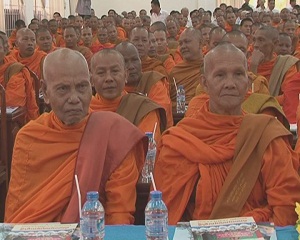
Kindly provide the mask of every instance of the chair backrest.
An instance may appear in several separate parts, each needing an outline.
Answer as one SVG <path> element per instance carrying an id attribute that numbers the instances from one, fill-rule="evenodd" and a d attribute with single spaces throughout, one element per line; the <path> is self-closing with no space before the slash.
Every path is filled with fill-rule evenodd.
<path id="1" fill-rule="evenodd" d="M 7 133 L 7 123 L 6 104 L 6 100 L 5 91 L 4 87 L 0 84 L 0 88 L 1 106 L 1 126 L 0 131 L 1 135 L 0 140 L 1 138 L 0 146 L 0 150 L 1 164 L 4 165 L 6 171 L 7 171 L 8 161 L 8 150 L 7 152 L 8 147 L 7 142 L 8 142 Z M 7 185 L 9 181 L 8 179 L 8 175 L 6 172 L 6 183 Z"/>
<path id="2" fill-rule="evenodd" d="M 29 72 L 31 77 L 33 80 L 33 84 L 35 92 L 36 100 L 37 105 L 39 106 L 39 96 L 40 84 L 40 80 L 36 74 L 37 73 L 35 73 L 26 66 L 25 66 Z"/>

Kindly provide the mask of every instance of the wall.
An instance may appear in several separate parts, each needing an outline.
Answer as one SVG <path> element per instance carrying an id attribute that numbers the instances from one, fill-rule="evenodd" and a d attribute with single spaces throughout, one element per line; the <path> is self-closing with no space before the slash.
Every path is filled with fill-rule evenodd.
<path id="1" fill-rule="evenodd" d="M 151 8 L 151 0 L 109 0 L 110 1 L 104 0 L 93 0 L 92 3 L 92 8 L 94 8 L 97 16 L 100 17 L 105 14 L 106 16 L 109 9 L 115 9 L 119 14 L 123 11 L 129 11 L 134 10 L 138 12 L 141 9 L 147 9 L 148 15 Z M 186 7 L 190 10 L 197 8 L 203 7 L 208 10 L 213 10 L 216 6 L 216 1 L 210 0 L 160 0 L 161 8 L 169 12 L 173 10 L 179 10 L 184 7 Z M 124 4 L 120 4 L 121 1 Z"/>

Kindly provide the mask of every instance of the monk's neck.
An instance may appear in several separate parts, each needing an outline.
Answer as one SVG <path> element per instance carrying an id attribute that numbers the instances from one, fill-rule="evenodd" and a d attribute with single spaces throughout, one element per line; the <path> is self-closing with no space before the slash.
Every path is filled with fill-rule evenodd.
<path id="1" fill-rule="evenodd" d="M 268 62 L 272 60 L 274 56 L 274 53 L 270 53 L 272 54 L 265 56 L 263 62 Z"/>

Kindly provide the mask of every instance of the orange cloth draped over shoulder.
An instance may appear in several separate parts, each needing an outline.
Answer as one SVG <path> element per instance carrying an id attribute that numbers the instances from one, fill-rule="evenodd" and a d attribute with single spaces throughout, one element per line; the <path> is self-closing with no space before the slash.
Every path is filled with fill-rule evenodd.
<path id="1" fill-rule="evenodd" d="M 126 40 L 127 38 L 127 34 L 125 30 L 121 27 L 117 27 L 117 29 L 118 37 L 123 40 Z"/>
<path id="2" fill-rule="evenodd" d="M 148 57 L 142 60 L 142 72 L 151 71 L 155 71 L 159 72 L 167 77 L 168 77 L 168 75 L 167 71 L 164 66 L 162 62 L 163 61 L 157 60 L 159 59 L 153 58 Z"/>
<path id="3" fill-rule="evenodd" d="M 109 100 L 103 98 L 97 94 L 93 97 L 90 104 L 90 108 L 94 111 L 107 111 L 116 112 L 121 102 L 123 96 L 127 94 L 128 93 L 124 91 L 121 96 L 113 100 Z M 140 122 L 136 127 L 137 127 L 144 133 L 149 132 L 153 132 L 154 127 L 155 123 L 157 123 L 159 127 L 160 120 L 159 115 L 156 111 L 152 111 L 146 115 Z M 160 129 L 158 126 L 156 130 L 155 140 L 157 143 L 160 139 L 161 135 Z"/>
<path id="4" fill-rule="evenodd" d="M 125 86 L 125 91 L 128 92 L 136 92 L 136 91 L 144 94 L 148 97 L 153 101 L 158 104 L 164 108 L 166 112 L 167 122 L 167 128 L 173 126 L 172 104 L 170 99 L 167 78 L 163 75 L 159 73 L 153 72 L 143 72 L 140 81 L 140 86 L 142 82 L 150 82 L 154 80 L 155 83 L 148 88 L 148 90 L 144 89 L 139 89 L 139 87 L 137 86 Z M 148 79 L 151 78 L 153 79 Z"/>
<path id="5" fill-rule="evenodd" d="M 15 28 L 11 33 L 11 34 L 8 40 L 10 50 L 12 50 L 13 49 L 15 45 L 16 37 L 17 30 Z"/>
<path id="6" fill-rule="evenodd" d="M 97 40 L 98 41 L 93 44 L 92 45 L 90 48 L 91 51 L 94 55 L 97 52 L 103 50 L 101 49 L 114 48 L 115 46 L 115 44 L 109 43 L 110 42 L 103 44 L 102 44 Z"/>
<path id="7" fill-rule="evenodd" d="M 180 121 L 176 126 L 165 131 L 158 147 L 158 153 L 155 165 L 154 176 L 157 188 L 162 191 L 164 201 L 168 207 L 169 225 L 177 224 L 178 221 L 185 221 L 209 218 L 220 191 L 232 165 L 237 135 L 244 116 L 240 115 L 233 116 L 225 115 L 217 115 L 208 111 L 208 101 L 194 118 L 187 117 Z M 300 182 L 298 174 L 299 162 L 297 154 L 291 150 L 287 137 L 280 137 L 271 141 L 263 156 L 260 174 L 239 216 L 253 216 L 256 222 L 274 221 L 275 225 L 292 225 L 296 222 L 295 204 L 300 198 Z M 281 128 L 275 119 L 261 114 L 265 118 L 270 119 L 271 123 Z"/>
<path id="8" fill-rule="evenodd" d="M 90 70 L 91 64 L 91 60 L 93 56 L 93 55 L 92 51 L 88 48 L 84 46 L 78 46 L 78 49 L 75 49 L 78 51 L 84 56 L 88 64 Z"/>
<path id="9" fill-rule="evenodd" d="M 19 53 L 19 51 L 15 51 L 15 56 L 14 56 L 17 60 L 19 62 L 25 65 L 26 66 L 37 75 L 37 76 L 40 80 L 42 77 L 42 68 L 44 59 L 47 54 L 44 52 L 37 50 L 36 49 L 32 56 L 24 58 L 21 57 Z"/>
<path id="10" fill-rule="evenodd" d="M 5 73 L 9 67 L 16 62 L 6 57 L 4 59 L 4 64 L 0 66 L 0 84 L 4 86 L 6 91 L 6 105 L 15 107 L 20 106 L 26 108 L 26 121 L 35 119 L 39 116 L 38 109 L 39 111 L 36 101 L 35 93 L 32 80 L 28 71 L 25 67 L 21 70 L 12 75 L 9 80 L 8 83 L 4 83 L 5 79 L 4 78 Z"/>
<path id="11" fill-rule="evenodd" d="M 231 32 L 233 30 L 233 26 L 229 25 L 226 21 L 225 23 L 225 28 L 226 32 Z"/>
<path id="12" fill-rule="evenodd" d="M 77 159 L 79 145 L 88 143 L 81 143 L 82 136 L 88 121 L 89 115 L 79 123 L 69 126 L 64 125 L 53 112 L 42 114 L 37 120 L 28 123 L 19 132 L 15 143 L 12 164 L 12 173 L 6 203 L 5 222 L 21 223 L 38 222 L 52 222 L 61 221 L 71 197 L 74 181 L 75 167 L 95 156 L 94 152 L 89 152 L 83 158 Z M 106 182 L 97 183 L 99 189 L 92 189 L 86 185 L 81 187 L 89 191 L 94 190 L 100 191 L 100 201 L 104 204 L 107 224 L 133 224 L 134 220 L 133 214 L 135 209 L 136 192 L 135 188 L 143 163 L 145 145 L 142 141 L 144 135 L 135 127 L 127 121 L 126 122 L 114 113 L 106 125 L 106 129 L 101 129 L 101 121 L 97 130 L 104 135 L 103 156 L 98 156 L 100 161 L 107 161 L 114 156 L 115 148 L 123 147 L 122 153 L 125 157 L 120 164 L 112 173 Z M 91 165 L 89 169 L 83 169 L 85 175 L 94 170 L 99 171 Z M 129 132 L 122 135 L 123 128 L 127 128 Z M 71 223 L 78 221 L 78 215 L 75 219 L 69 219 Z M 86 181 L 79 176 L 79 182 Z M 82 204 L 85 200 L 85 196 L 82 196 Z M 127 139 L 123 141 L 120 136 Z M 132 142 L 128 145 L 125 141 Z M 117 129 L 117 133 L 113 128 Z"/>
<path id="13" fill-rule="evenodd" d="M 170 82 L 171 87 L 170 96 L 172 102 L 172 106 L 174 110 L 176 107 L 176 98 L 177 94 L 176 89 L 174 82 L 174 78 L 175 79 L 177 87 L 182 84 L 185 91 L 186 100 L 186 104 L 188 104 L 191 99 L 195 96 L 197 87 L 200 82 L 201 70 L 203 63 L 203 61 L 198 60 L 196 61 L 189 61 L 191 62 L 184 61 L 176 65 L 171 72 L 170 77 L 171 81 Z"/>

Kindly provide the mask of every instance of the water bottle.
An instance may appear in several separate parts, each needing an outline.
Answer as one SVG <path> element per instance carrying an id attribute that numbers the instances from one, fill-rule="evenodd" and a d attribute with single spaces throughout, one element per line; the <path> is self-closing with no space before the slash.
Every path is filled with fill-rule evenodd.
<path id="1" fill-rule="evenodd" d="M 104 209 L 102 205 L 99 200 L 99 195 L 97 191 L 87 192 L 87 199 L 82 209 L 82 216 L 80 220 L 80 227 L 82 236 L 84 240 L 103 240 L 104 238 L 104 230 L 105 222 L 104 218 L 105 216 Z"/>
<path id="2" fill-rule="evenodd" d="M 144 166 L 142 172 L 142 182 L 145 183 L 149 183 L 151 182 L 151 178 L 150 173 L 153 172 L 156 155 L 156 143 L 154 139 L 153 134 L 152 132 L 147 132 L 145 133 L 148 138 L 148 149 Z"/>
<path id="3" fill-rule="evenodd" d="M 184 91 L 183 85 L 179 85 L 177 91 L 177 113 L 185 113 L 185 89 Z"/>
<path id="4" fill-rule="evenodd" d="M 151 191 L 150 194 L 150 200 L 147 205 L 145 211 L 145 217 L 146 239 L 149 240 L 167 240 L 168 238 L 168 212 L 167 208 L 165 204 L 162 200 L 162 192 L 158 191 Z"/>

